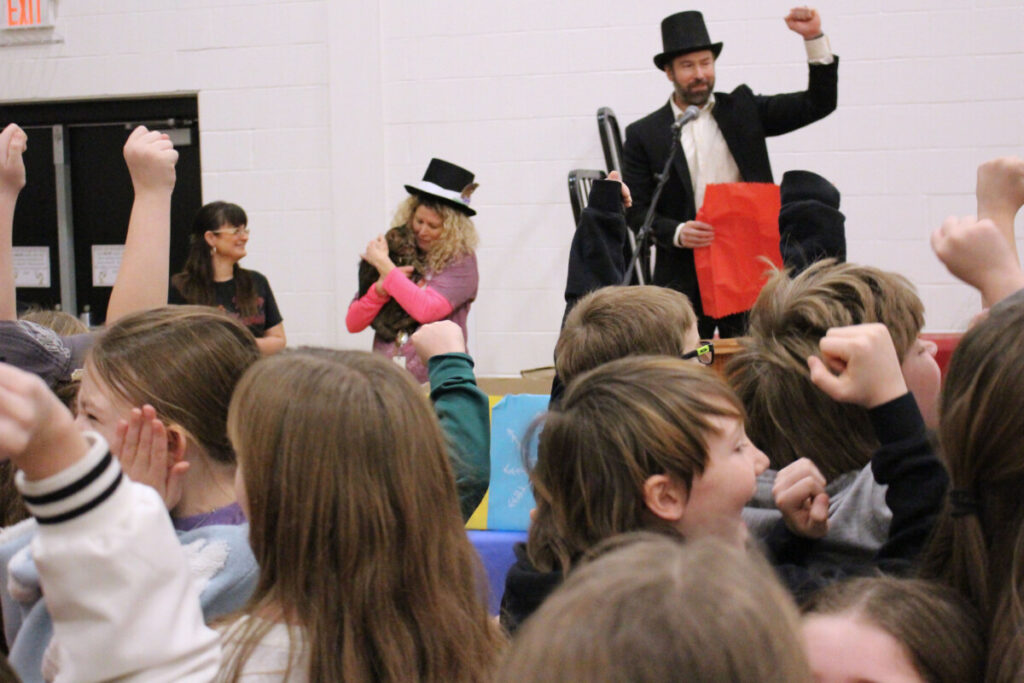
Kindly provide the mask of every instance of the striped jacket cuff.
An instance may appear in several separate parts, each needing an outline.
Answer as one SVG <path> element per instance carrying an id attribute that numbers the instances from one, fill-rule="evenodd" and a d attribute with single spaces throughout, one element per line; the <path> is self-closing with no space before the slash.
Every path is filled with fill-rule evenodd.
<path id="1" fill-rule="evenodd" d="M 15 483 L 21 493 L 29 511 L 36 519 L 39 524 L 55 524 L 69 521 L 90 511 L 112 495 L 122 481 L 122 473 L 117 459 L 112 456 L 106 442 L 99 434 L 90 432 L 85 435 L 91 446 L 84 457 L 70 467 L 48 478 L 29 482 L 20 471 L 16 476 Z"/>

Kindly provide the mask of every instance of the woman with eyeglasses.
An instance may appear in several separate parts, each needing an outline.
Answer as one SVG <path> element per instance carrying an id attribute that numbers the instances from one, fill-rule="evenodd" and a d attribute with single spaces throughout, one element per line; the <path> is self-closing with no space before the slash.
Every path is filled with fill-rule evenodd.
<path id="1" fill-rule="evenodd" d="M 249 233 L 246 212 L 238 205 L 221 201 L 205 204 L 196 215 L 190 236 L 190 250 L 183 270 L 172 277 L 168 303 L 214 306 L 238 318 L 252 332 L 263 356 L 271 355 L 285 348 L 286 340 L 283 320 L 267 278 L 261 273 L 239 267 L 239 261 L 245 256 Z"/>

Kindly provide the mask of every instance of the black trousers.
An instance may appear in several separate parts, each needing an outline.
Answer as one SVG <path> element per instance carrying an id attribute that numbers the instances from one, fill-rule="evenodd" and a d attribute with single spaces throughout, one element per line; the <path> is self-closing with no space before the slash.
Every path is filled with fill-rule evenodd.
<path id="1" fill-rule="evenodd" d="M 715 328 L 718 328 L 720 338 L 728 338 L 744 336 L 747 330 L 749 312 L 743 312 L 719 318 L 711 318 L 698 311 L 698 332 L 701 340 L 709 340 L 713 338 Z"/>

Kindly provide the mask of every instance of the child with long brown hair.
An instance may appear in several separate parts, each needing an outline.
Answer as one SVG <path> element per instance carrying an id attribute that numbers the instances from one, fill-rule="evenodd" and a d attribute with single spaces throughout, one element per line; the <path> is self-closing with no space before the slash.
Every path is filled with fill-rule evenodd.
<path id="1" fill-rule="evenodd" d="M 965 334 L 954 353 L 949 366 L 940 405 L 940 445 L 950 478 L 950 494 L 924 558 L 924 575 L 947 583 L 966 597 L 983 615 L 988 653 L 985 681 L 1018 681 L 1024 672 L 1024 642 L 1020 639 L 1024 623 L 1024 603 L 1021 596 L 1024 574 L 1020 561 L 1024 554 L 1024 507 L 1020 493 L 1024 477 L 1024 437 L 1016 407 L 1024 393 L 1024 300 L 1016 295 L 992 308 L 987 318 Z"/>
<path id="2" fill-rule="evenodd" d="M 240 459 L 240 484 L 251 523 L 251 543 L 262 573 L 254 597 L 225 633 L 228 680 L 270 664 L 308 680 L 402 680 L 465 681 L 486 679 L 501 641 L 487 616 L 478 561 L 462 527 L 452 472 L 439 422 L 409 376 L 380 355 L 350 351 L 306 350 L 261 362 L 244 377 L 232 402 L 228 428 Z"/>
<path id="3" fill-rule="evenodd" d="M 977 216 L 950 216 L 931 234 L 931 247 L 952 274 L 978 290 L 988 311 L 979 316 L 980 322 L 963 336 L 951 359 L 939 405 L 941 450 L 950 478 L 950 491 L 923 559 L 922 574 L 953 587 L 981 613 L 987 654 L 984 681 L 1018 681 L 1024 674 L 1024 601 L 1020 595 L 1024 580 L 1024 507 L 1019 491 L 1024 478 L 1024 438 L 1016 409 L 1024 390 L 1024 273 L 1017 258 L 1013 219 L 1024 204 L 1024 158 L 1002 157 L 981 163 L 977 173 Z"/>

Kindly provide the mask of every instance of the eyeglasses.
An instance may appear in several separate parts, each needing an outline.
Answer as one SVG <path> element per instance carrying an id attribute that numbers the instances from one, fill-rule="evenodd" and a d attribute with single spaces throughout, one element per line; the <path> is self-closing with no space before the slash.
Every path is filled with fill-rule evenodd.
<path id="1" fill-rule="evenodd" d="M 250 229 L 246 226 L 234 226 L 236 227 L 222 228 L 212 232 L 217 235 L 224 234 L 229 234 L 235 236 L 244 235 L 248 236 L 250 233 Z"/>
<path id="2" fill-rule="evenodd" d="M 706 366 L 712 365 L 714 358 L 714 346 L 712 342 L 706 341 L 701 341 L 696 349 L 692 351 L 683 354 L 681 358 L 685 360 L 696 358 L 699 363 Z"/>

